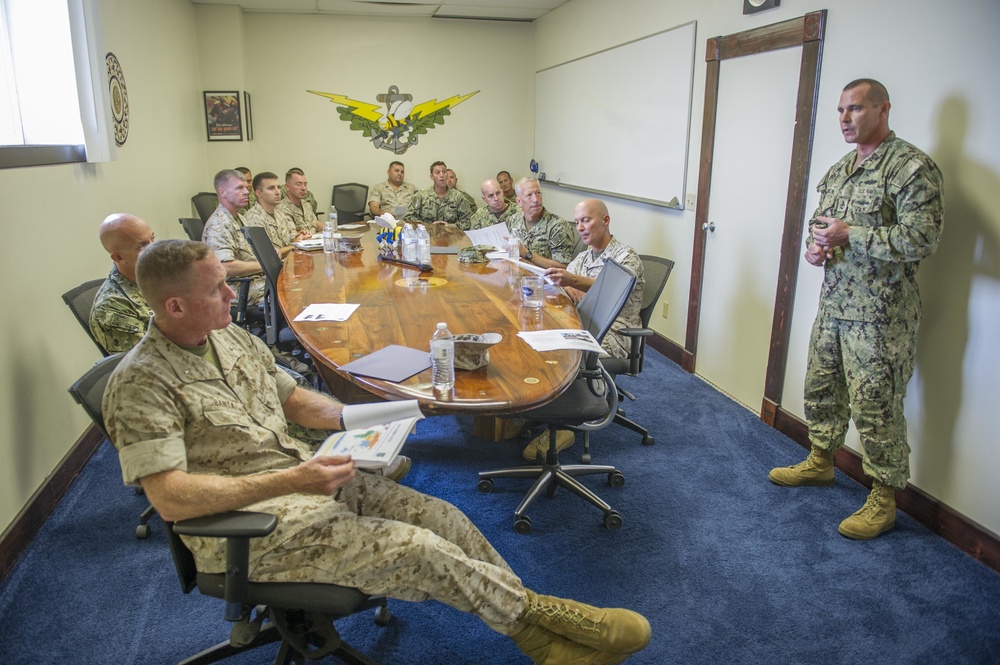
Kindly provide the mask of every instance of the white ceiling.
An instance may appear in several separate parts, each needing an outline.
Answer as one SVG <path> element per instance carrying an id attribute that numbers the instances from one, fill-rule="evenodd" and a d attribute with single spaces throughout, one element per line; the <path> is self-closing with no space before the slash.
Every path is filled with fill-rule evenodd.
<path id="1" fill-rule="evenodd" d="M 283 13 L 409 17 L 461 18 L 485 20 L 505 20 L 529 22 L 541 17 L 569 0 L 441 0 L 437 3 L 423 0 L 192 0 L 194 4 L 238 5 L 248 12 L 268 12 Z"/>

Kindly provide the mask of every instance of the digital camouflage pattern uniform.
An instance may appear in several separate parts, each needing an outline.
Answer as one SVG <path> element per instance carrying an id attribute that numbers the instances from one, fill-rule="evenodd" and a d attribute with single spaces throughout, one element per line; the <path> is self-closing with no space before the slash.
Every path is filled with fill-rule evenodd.
<path id="1" fill-rule="evenodd" d="M 257 502 L 244 509 L 275 514 L 280 522 L 271 535 L 251 541 L 250 578 L 257 581 L 310 581 L 339 584 L 410 601 L 435 599 L 463 611 L 477 613 L 493 630 L 509 635 L 523 611 L 526 595 L 520 580 L 465 515 L 450 504 L 370 473 L 360 473 L 332 497 L 294 494 Z M 111 439 L 118 450 L 124 483 L 136 486 L 144 476 L 171 470 L 239 477 L 289 468 L 312 456 L 310 447 L 288 436 L 281 405 L 292 393 L 296 384 L 287 374 L 276 370 L 273 359 L 261 341 L 234 325 L 208 334 L 217 362 L 172 343 L 153 325 L 109 380 L 103 404 Z M 226 547 L 222 540 L 184 537 L 200 572 L 224 572 Z"/>
<path id="2" fill-rule="evenodd" d="M 315 216 L 318 216 L 318 203 L 313 193 L 308 189 L 303 200 L 312 209 Z M 285 185 L 281 184 L 279 187 L 283 201 L 284 200 L 288 199 Z"/>
<path id="3" fill-rule="evenodd" d="M 476 199 L 471 195 L 463 190 L 460 190 L 456 188 L 456 189 L 466 200 L 469 204 L 472 211 L 477 210 L 478 206 Z"/>
<path id="4" fill-rule="evenodd" d="M 275 216 L 279 219 L 279 223 L 285 226 L 292 225 L 296 230 L 296 234 L 300 231 L 305 231 L 312 234 L 317 232 L 317 217 L 315 212 L 311 206 L 304 200 L 302 205 L 295 205 L 283 195 L 282 199 L 277 205 L 275 209 Z"/>
<path id="5" fill-rule="evenodd" d="M 248 202 L 246 206 L 238 211 L 239 214 L 244 215 L 251 209 L 252 209 L 257 202 L 256 196 L 253 190 L 251 189 L 248 195 Z"/>
<path id="6" fill-rule="evenodd" d="M 116 353 L 130 350 L 142 338 L 153 312 L 146 302 L 137 285 L 129 280 L 113 265 L 106 280 L 97 293 L 89 317 L 89 326 L 92 334 L 107 353 Z"/>
<path id="7" fill-rule="evenodd" d="M 211 247 L 221 263 L 235 260 L 240 261 L 258 261 L 248 241 L 241 231 L 244 221 L 240 215 L 235 220 L 221 202 L 205 224 L 202 238 L 203 242 Z M 264 276 L 254 277 L 250 285 L 248 304 L 257 304 L 263 297 L 265 287 Z"/>
<path id="8" fill-rule="evenodd" d="M 384 212 L 388 212 L 396 216 L 395 208 L 399 207 L 407 208 L 416 191 L 416 187 L 412 184 L 407 182 L 403 182 L 398 189 L 393 187 L 391 183 L 387 180 L 374 186 L 369 190 L 369 194 L 366 205 L 375 202 Z"/>
<path id="9" fill-rule="evenodd" d="M 244 214 L 244 222 L 246 226 L 254 226 L 263 227 L 266 231 L 269 239 L 274 246 L 278 248 L 284 247 L 292 243 L 297 233 L 289 217 L 268 213 L 258 202 Z"/>
<path id="10" fill-rule="evenodd" d="M 566 265 L 574 258 L 573 250 L 576 243 L 576 237 L 573 226 L 570 222 L 555 215 L 543 208 L 542 214 L 530 230 L 526 230 L 526 223 L 524 219 L 523 210 L 518 209 L 516 216 L 512 218 L 510 230 L 519 232 L 522 244 L 534 253 Z"/>
<path id="11" fill-rule="evenodd" d="M 601 253 L 596 253 L 589 247 L 570 262 L 566 269 L 570 273 L 596 279 L 603 269 L 607 258 L 612 258 L 637 276 L 636 282 L 620 314 L 613 323 L 609 333 L 602 342 L 602 347 L 611 357 L 622 358 L 627 357 L 631 348 L 631 340 L 619 333 L 622 328 L 642 328 L 640 313 L 642 304 L 644 281 L 642 262 L 634 249 L 612 237 L 608 245 Z"/>
<path id="12" fill-rule="evenodd" d="M 927 154 L 892 134 L 854 169 L 855 149 L 831 168 L 818 185 L 820 200 L 815 216 L 838 217 L 850 226 L 848 246 L 835 249 L 834 257 L 826 262 L 818 314 L 812 329 L 805 384 L 805 411 L 812 445 L 832 451 L 842 447 L 852 414 L 864 448 L 863 469 L 868 476 L 896 489 L 904 488 L 909 477 L 909 456 L 903 402 L 913 369 L 921 307 L 916 275 L 919 263 L 937 249 L 943 223 L 942 174 Z"/>
<path id="13" fill-rule="evenodd" d="M 479 208 L 475 211 L 470 219 L 469 228 L 464 230 L 475 230 L 485 228 L 498 223 L 505 223 L 509 231 L 514 220 L 520 211 L 517 205 L 509 205 L 498 217 L 486 206 Z"/>
<path id="14" fill-rule="evenodd" d="M 457 190 L 448 190 L 444 197 L 437 197 L 433 187 L 417 191 L 411 200 L 404 217 L 408 221 L 419 221 L 425 223 L 430 223 L 441 220 L 453 224 L 462 229 L 467 229 L 473 210 L 466 199 Z"/>

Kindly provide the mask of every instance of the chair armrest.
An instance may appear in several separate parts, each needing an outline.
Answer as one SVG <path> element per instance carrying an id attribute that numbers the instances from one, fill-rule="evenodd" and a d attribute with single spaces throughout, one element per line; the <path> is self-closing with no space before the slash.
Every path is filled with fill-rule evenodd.
<path id="1" fill-rule="evenodd" d="M 249 538 L 265 536 L 273 532 L 277 525 L 277 516 L 270 514 L 245 511 L 234 511 L 226 513 L 206 516 L 174 523 L 172 527 L 176 534 L 203 537 L 226 537 L 225 610 L 225 620 L 235 622 L 245 618 L 244 606 L 248 596 Z"/>
<path id="2" fill-rule="evenodd" d="M 648 328 L 622 328 L 615 332 L 627 337 L 644 337 L 652 335 L 654 331 Z"/>
<path id="3" fill-rule="evenodd" d="M 641 371 L 642 359 L 642 349 L 644 342 L 644 338 L 652 335 L 654 331 L 648 328 L 624 328 L 617 331 L 622 335 L 629 338 L 631 343 L 628 360 L 629 360 L 629 368 L 628 375 L 635 376 Z"/>
<path id="4" fill-rule="evenodd" d="M 238 325 L 242 325 L 246 319 L 246 311 L 249 295 L 249 290 L 253 277 L 235 277 L 227 278 L 227 282 L 231 285 L 238 285 L 237 292 L 237 301 L 236 310 L 237 314 L 234 322 Z"/>

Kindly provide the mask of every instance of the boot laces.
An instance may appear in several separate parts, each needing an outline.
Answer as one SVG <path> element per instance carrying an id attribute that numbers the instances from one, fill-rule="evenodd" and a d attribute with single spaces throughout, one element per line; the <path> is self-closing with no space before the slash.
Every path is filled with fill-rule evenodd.
<path id="1" fill-rule="evenodd" d="M 553 619 L 574 625 L 585 631 L 590 632 L 599 633 L 596 621 L 577 610 L 562 604 L 544 604 L 539 608 L 539 612 Z"/>

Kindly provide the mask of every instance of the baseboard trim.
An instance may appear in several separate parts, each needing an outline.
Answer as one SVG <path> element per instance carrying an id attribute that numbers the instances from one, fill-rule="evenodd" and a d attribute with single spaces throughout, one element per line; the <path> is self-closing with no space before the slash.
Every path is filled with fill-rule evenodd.
<path id="1" fill-rule="evenodd" d="M 41 527 L 56 507 L 72 483 L 103 441 L 104 437 L 92 424 L 70 449 L 52 472 L 30 498 L 0 537 L 0 581 L 4 580 L 10 572 L 18 559 L 31 542 Z"/>
<path id="2" fill-rule="evenodd" d="M 946 540 L 996 572 L 1000 573 L 1000 536 L 956 511 L 912 484 L 896 495 L 897 507 Z M 804 421 L 776 405 L 774 409 L 762 409 L 762 419 L 766 422 L 773 416 L 773 427 L 807 449 L 810 447 L 807 426 Z M 835 464 L 842 472 L 866 487 L 870 487 L 870 481 L 863 472 L 861 454 L 845 447 L 835 453 Z M 649 345 L 683 368 L 685 353 L 683 347 L 659 334 L 655 333 L 646 339 Z"/>

